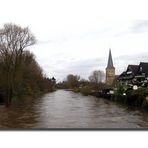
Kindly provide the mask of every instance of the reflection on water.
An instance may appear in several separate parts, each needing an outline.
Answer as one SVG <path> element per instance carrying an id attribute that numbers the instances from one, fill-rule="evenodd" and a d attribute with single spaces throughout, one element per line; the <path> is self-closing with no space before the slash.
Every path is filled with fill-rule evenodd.
<path id="1" fill-rule="evenodd" d="M 0 127 L 3 128 L 141 128 L 148 127 L 148 111 L 144 110 L 134 109 L 136 108 L 130 108 L 124 105 L 119 104 L 115 102 L 109 101 L 101 98 L 97 98 L 90 96 L 82 96 L 81 94 L 77 94 L 70 91 L 58 90 L 58 91 L 44 95 L 42 98 L 35 99 L 28 103 L 24 103 L 10 107 L 11 108 L 5 108 L 4 106 L 0 106 Z"/>

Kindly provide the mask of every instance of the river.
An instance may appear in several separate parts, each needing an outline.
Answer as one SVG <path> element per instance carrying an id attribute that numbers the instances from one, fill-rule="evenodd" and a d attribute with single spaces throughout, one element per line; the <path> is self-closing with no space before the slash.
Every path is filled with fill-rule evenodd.
<path id="1" fill-rule="evenodd" d="M 133 108 L 111 101 L 102 98 L 98 98 L 91 96 L 84 96 L 80 94 L 69 91 L 63 90 L 58 90 L 54 92 L 46 94 L 40 98 L 34 99 L 28 103 L 24 103 L 10 107 L 11 108 L 5 108 L 4 106 L 0 106 L 0 129 L 7 128 L 148 128 L 148 111 L 140 109 Z"/>

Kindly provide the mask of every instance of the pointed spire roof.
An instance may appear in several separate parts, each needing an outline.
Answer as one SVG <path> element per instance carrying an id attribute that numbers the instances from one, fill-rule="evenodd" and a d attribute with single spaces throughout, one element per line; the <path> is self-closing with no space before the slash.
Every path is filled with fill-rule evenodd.
<path id="1" fill-rule="evenodd" d="M 109 49 L 109 53 L 108 62 L 107 68 L 114 68 L 113 63 L 111 51 L 111 49 Z"/>

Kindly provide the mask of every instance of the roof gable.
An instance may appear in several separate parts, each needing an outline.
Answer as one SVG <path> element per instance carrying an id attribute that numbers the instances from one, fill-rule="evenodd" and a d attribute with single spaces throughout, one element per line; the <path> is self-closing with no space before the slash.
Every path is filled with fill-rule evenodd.
<path id="1" fill-rule="evenodd" d="M 137 75 L 139 69 L 139 65 L 128 65 L 127 70 L 126 72 L 131 71 L 133 75 Z"/>
<path id="2" fill-rule="evenodd" d="M 147 77 L 148 75 L 148 63 L 144 62 L 140 62 L 139 67 L 139 71 L 146 74 Z"/>

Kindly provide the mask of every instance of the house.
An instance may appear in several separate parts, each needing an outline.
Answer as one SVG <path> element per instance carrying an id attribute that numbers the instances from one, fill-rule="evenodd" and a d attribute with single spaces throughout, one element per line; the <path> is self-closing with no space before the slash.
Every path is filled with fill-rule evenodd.
<path id="1" fill-rule="evenodd" d="M 141 61 L 139 65 L 128 65 L 127 70 L 123 72 L 118 76 L 117 80 L 122 84 L 131 85 L 131 86 L 135 85 L 143 87 L 147 87 L 148 85 L 148 63 L 142 62 Z"/>

